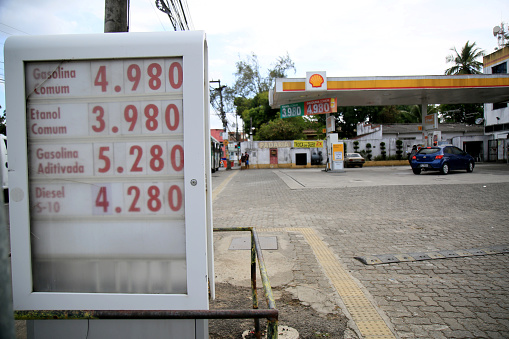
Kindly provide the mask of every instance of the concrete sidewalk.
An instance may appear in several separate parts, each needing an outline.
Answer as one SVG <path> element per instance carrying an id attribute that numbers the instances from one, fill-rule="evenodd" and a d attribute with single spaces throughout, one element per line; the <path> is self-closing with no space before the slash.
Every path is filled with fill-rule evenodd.
<path id="1" fill-rule="evenodd" d="M 509 230 L 507 219 L 507 203 L 509 199 L 509 166 L 479 166 L 471 175 L 463 171 L 444 176 L 429 174 L 415 176 L 406 168 L 350 169 L 341 175 L 313 170 L 266 170 L 220 171 L 213 175 L 214 213 L 214 227 L 253 226 L 262 237 L 277 237 L 278 249 L 263 251 L 272 284 L 291 293 L 302 302 L 325 314 L 340 309 L 350 320 L 346 336 L 372 338 L 509 338 L 509 254 L 502 254 L 404 262 L 376 265 L 365 265 L 354 257 L 371 255 L 421 253 L 477 248 L 509 244 Z M 225 282 L 241 286 L 249 286 L 249 251 L 230 250 L 232 240 L 248 234 L 215 234 L 216 282 Z"/>

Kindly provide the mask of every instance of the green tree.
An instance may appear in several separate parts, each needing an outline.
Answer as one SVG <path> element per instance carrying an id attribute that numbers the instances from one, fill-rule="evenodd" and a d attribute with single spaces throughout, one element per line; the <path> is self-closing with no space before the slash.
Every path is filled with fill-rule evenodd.
<path id="1" fill-rule="evenodd" d="M 483 104 L 443 104 L 438 107 L 441 117 L 441 122 L 452 123 L 464 123 L 472 125 L 475 124 L 476 119 L 483 117 Z"/>
<path id="2" fill-rule="evenodd" d="M 422 109 L 421 105 L 413 105 L 411 106 L 406 106 L 406 109 L 402 109 L 400 112 L 400 123 L 422 123 Z M 438 106 L 434 105 L 427 105 L 427 114 L 439 113 Z"/>
<path id="3" fill-rule="evenodd" d="M 300 117 L 295 117 L 297 118 L 279 119 L 273 120 L 266 123 L 261 126 L 257 134 L 257 140 L 289 140 L 302 139 L 305 137 L 302 132 L 304 128 L 304 124 L 301 123 L 303 119 L 297 119 Z M 294 121 L 297 120 L 298 122 Z"/>
<path id="4" fill-rule="evenodd" d="M 467 41 L 459 54 L 455 47 L 450 49 L 455 53 L 446 57 L 446 62 L 455 64 L 445 71 L 446 76 L 447 75 L 474 74 L 481 74 L 482 66 L 483 66 L 482 62 L 477 60 L 477 59 L 482 57 L 484 55 L 484 51 L 477 47 L 475 42 L 471 44 Z"/>
<path id="5" fill-rule="evenodd" d="M 240 60 L 236 63 L 235 82 L 231 89 L 231 95 L 227 99 L 232 101 L 236 114 L 240 116 L 244 122 L 244 129 L 247 134 L 251 125 L 251 121 L 255 132 L 254 138 L 257 140 L 261 139 L 255 135 L 261 130 L 262 125 L 279 118 L 279 109 L 272 109 L 269 104 L 268 95 L 268 91 L 274 84 L 276 78 L 286 77 L 288 71 L 295 70 L 295 66 L 288 53 L 284 56 L 279 57 L 273 65 L 267 71 L 267 75 L 263 75 L 260 70 L 260 66 L 256 55 L 253 53 L 243 60 Z M 289 123 L 296 124 L 298 128 L 304 121 L 302 117 L 297 119 L 291 119 Z M 284 140 L 282 135 L 278 140 Z M 264 127 L 265 131 L 269 127 Z"/>

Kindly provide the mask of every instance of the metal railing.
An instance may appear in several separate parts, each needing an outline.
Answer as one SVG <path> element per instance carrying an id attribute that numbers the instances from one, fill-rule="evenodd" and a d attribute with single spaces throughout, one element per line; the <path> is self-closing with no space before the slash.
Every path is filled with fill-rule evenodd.
<path id="1" fill-rule="evenodd" d="M 261 339 L 260 319 L 267 318 L 267 339 L 278 339 L 278 310 L 276 309 L 274 299 L 267 272 L 263 259 L 260 243 L 255 229 L 251 227 L 239 227 L 237 228 L 214 228 L 214 232 L 233 231 L 251 231 L 251 281 L 253 305 L 253 309 L 249 310 L 34 310 L 14 311 L 14 318 L 17 320 L 46 320 L 69 319 L 186 319 L 254 319 L 255 327 L 255 337 Z M 258 309 L 258 297 L 256 285 L 256 262 L 258 258 L 260 273 L 265 297 L 268 305 L 268 309 Z"/>
<path id="2" fill-rule="evenodd" d="M 235 227 L 233 228 L 214 228 L 214 232 L 233 231 L 247 231 L 251 232 L 251 283 L 253 306 L 253 311 L 259 312 L 263 310 L 258 309 L 258 296 L 256 284 L 256 261 L 258 260 L 260 273 L 265 297 L 269 310 L 275 311 L 276 316 L 272 318 L 267 318 L 267 339 L 278 339 L 278 312 L 275 305 L 275 302 L 264 261 L 258 235 L 253 227 Z M 255 323 L 255 334 L 256 338 L 261 338 L 261 334 L 259 320 L 261 317 L 254 319 Z"/>

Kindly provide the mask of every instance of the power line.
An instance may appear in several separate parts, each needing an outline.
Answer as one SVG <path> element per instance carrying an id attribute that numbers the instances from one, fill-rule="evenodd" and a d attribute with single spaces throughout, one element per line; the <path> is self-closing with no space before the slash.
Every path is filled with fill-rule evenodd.
<path id="1" fill-rule="evenodd" d="M 0 25 L 2 25 L 10 28 L 25 34 L 30 35 L 30 33 L 25 32 L 16 28 L 3 23 L 0 23 Z M 0 30 L 1 31 L 8 34 L 12 35 L 12 33 L 9 33 L 2 30 Z"/>
<path id="2" fill-rule="evenodd" d="M 151 0 L 147 0 L 150 4 L 151 7 L 155 14 L 155 15 L 160 23 L 164 31 L 166 31 L 166 29 L 161 20 L 157 14 L 156 9 L 155 10 L 154 5 L 152 1 Z"/>
<path id="3" fill-rule="evenodd" d="M 187 16 L 183 5 L 181 0 L 155 0 L 156 7 L 163 12 L 167 14 L 170 20 L 175 31 L 180 30 L 189 30 L 190 28 L 189 23 L 191 21 L 186 18 L 191 16 L 187 13 Z M 189 10 L 186 2 L 187 12 L 189 12 Z M 178 3 L 175 2 L 178 1 Z"/>

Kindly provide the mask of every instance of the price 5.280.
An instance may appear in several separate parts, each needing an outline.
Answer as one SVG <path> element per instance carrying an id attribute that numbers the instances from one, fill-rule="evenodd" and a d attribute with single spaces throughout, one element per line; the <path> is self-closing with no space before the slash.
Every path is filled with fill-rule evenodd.
<path id="1" fill-rule="evenodd" d="M 96 175 L 123 175 L 154 174 L 158 175 L 165 174 L 181 174 L 184 168 L 184 148 L 180 143 L 170 142 L 159 142 L 155 143 L 149 142 L 140 142 L 135 144 L 131 143 L 118 143 L 94 144 L 94 171 Z"/>

